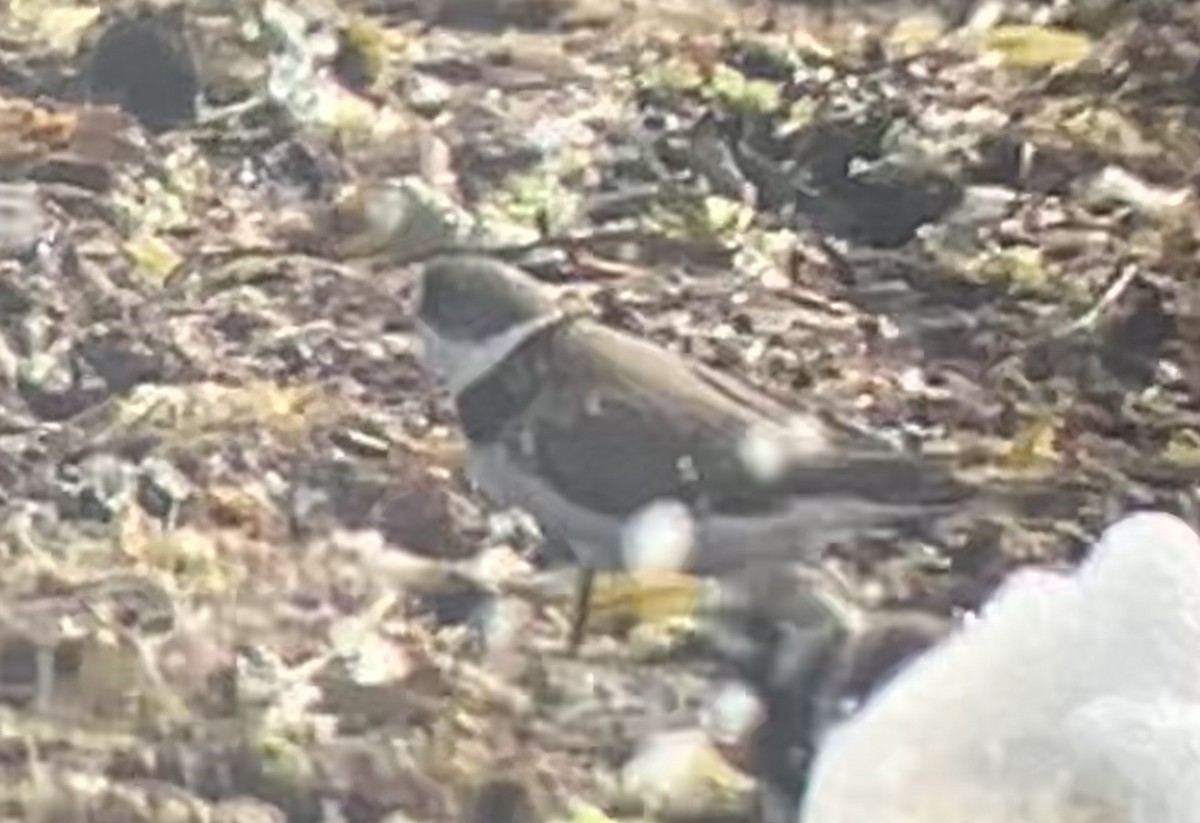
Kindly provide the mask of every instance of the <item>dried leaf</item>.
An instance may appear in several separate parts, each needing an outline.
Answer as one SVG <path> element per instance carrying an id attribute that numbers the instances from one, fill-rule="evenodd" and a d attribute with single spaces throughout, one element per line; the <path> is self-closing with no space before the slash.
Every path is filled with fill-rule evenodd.
<path id="1" fill-rule="evenodd" d="M 340 195 L 332 216 L 335 230 L 345 237 L 334 243 L 340 256 L 350 257 L 387 251 L 399 261 L 413 259 L 440 247 L 469 242 L 480 230 L 473 216 L 450 198 L 416 176 L 374 183 L 360 188 L 350 189 Z"/>
<path id="2" fill-rule="evenodd" d="M 185 436 L 241 425 L 260 425 L 281 433 L 297 433 L 305 430 L 314 423 L 313 408 L 319 406 L 320 392 L 309 386 L 282 386 L 266 380 L 250 382 L 242 386 L 230 386 L 209 382 L 191 384 L 183 387 L 147 385 L 138 386 L 129 396 L 121 400 L 107 433 L 143 426 L 168 430 L 174 434 Z"/>
<path id="3" fill-rule="evenodd" d="M 280 533 L 282 526 L 277 522 L 278 516 L 271 504 L 258 489 L 248 489 L 243 486 L 213 485 L 204 490 L 201 499 L 201 519 L 213 527 L 220 529 L 235 529 L 244 532 L 251 538 L 263 539 Z"/>
<path id="4" fill-rule="evenodd" d="M 78 677 L 81 695 L 89 711 L 97 711 L 107 714 L 117 710 L 124 701 L 136 688 L 141 680 L 140 662 L 137 654 L 110 631 L 100 630 L 82 642 Z"/>
<path id="5" fill-rule="evenodd" d="M 8 7 L 8 13 L 15 20 L 31 28 L 33 38 L 53 50 L 64 53 L 75 51 L 86 31 L 99 19 L 102 7 L 53 2 L 49 0 L 12 0 Z"/>
<path id="6" fill-rule="evenodd" d="M 73 128 L 69 135 L 71 153 L 82 160 L 97 163 L 130 162 L 142 159 L 147 146 L 140 132 L 132 128 L 132 121 L 120 108 L 104 106 L 88 106 L 78 111 L 77 120 L 73 116 L 71 120 Z"/>
<path id="7" fill-rule="evenodd" d="M 216 542 L 208 534 L 189 527 L 159 533 L 145 545 L 143 559 L 154 567 L 170 572 L 176 579 L 188 582 L 206 592 L 219 592 L 228 589 L 228 576 L 219 554 Z"/>
<path id="8" fill-rule="evenodd" d="M 28 101 L 18 99 L 0 101 L 0 125 L 5 147 L 12 143 L 23 143 L 27 141 L 52 149 L 64 148 L 77 126 L 77 115 L 72 112 L 60 112 L 38 107 Z"/>

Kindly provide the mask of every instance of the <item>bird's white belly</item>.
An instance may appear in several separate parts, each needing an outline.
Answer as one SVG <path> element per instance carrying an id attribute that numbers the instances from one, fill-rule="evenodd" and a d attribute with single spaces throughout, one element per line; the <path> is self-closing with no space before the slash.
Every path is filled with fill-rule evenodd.
<path id="1" fill-rule="evenodd" d="M 492 446 L 482 447 L 472 446 L 469 451 L 468 474 L 489 498 L 501 506 L 522 509 L 535 519 L 543 531 L 568 541 L 580 564 L 591 568 L 606 569 L 620 568 L 623 564 L 620 551 L 621 525 L 619 520 L 583 508 L 565 498 L 509 458 L 504 448 Z"/>
<path id="2" fill-rule="evenodd" d="M 742 517 L 705 515 L 696 517 L 690 524 L 690 547 L 674 567 L 706 573 L 741 565 L 752 560 L 772 558 L 814 562 L 829 543 L 845 540 L 875 524 L 883 524 L 905 512 L 905 507 L 883 506 L 856 499 L 806 495 L 775 513 Z M 473 480 L 497 505 L 522 509 L 534 517 L 543 531 L 568 541 L 581 565 L 599 569 L 624 568 L 639 564 L 626 557 L 633 543 L 656 543 L 671 536 L 657 525 L 647 528 L 644 536 L 630 533 L 630 527 L 642 518 L 623 519 L 590 511 L 569 500 L 509 458 L 504 447 L 471 447 L 468 470 Z M 656 555 L 658 546 L 645 545 L 646 554 Z M 648 508 L 661 501 L 647 501 Z"/>

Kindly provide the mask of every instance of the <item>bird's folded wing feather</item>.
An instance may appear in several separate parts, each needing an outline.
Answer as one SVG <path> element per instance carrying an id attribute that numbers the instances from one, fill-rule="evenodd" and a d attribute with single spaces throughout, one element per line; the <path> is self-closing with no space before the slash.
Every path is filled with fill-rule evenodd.
<path id="1" fill-rule="evenodd" d="M 772 487 L 779 493 L 850 495 L 880 503 L 941 505 L 962 500 L 974 493 L 958 482 L 945 462 L 900 451 L 881 438 L 812 409 L 804 413 L 790 412 L 779 403 L 734 378 L 701 365 L 691 367 L 698 379 L 720 394 L 765 416 L 790 431 L 800 426 L 814 433 L 821 446 L 811 449 L 801 447 L 794 451 L 787 470 Z"/>
<path id="2" fill-rule="evenodd" d="M 673 498 L 708 511 L 734 515 L 773 511 L 787 505 L 796 494 L 862 497 L 877 502 L 907 504 L 948 501 L 956 489 L 946 472 L 872 439 L 837 430 L 815 417 L 800 418 L 813 432 L 783 475 L 767 482 L 746 463 L 743 446 L 751 428 L 785 424 L 789 416 L 785 408 L 765 395 L 716 373 L 696 368 L 669 352 L 598 326 L 584 325 L 565 330 L 550 362 L 541 395 L 530 405 L 522 434 L 525 449 L 514 449 L 569 499 L 593 509 L 624 517 L 654 499 Z"/>

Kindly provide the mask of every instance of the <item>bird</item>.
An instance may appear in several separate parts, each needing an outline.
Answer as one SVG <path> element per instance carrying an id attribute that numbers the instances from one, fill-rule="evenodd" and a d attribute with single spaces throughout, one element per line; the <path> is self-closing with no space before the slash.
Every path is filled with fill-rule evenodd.
<path id="1" fill-rule="evenodd" d="M 581 568 L 572 644 L 582 639 L 594 572 L 662 569 L 707 576 L 767 559 L 815 563 L 830 544 L 849 540 L 868 531 L 911 523 L 957 508 L 971 493 L 944 462 L 921 457 L 820 410 L 790 408 L 752 385 L 584 314 L 562 308 L 543 283 L 522 269 L 491 257 L 464 253 L 435 256 L 420 271 L 415 322 L 420 360 L 450 394 L 466 441 L 467 475 L 493 504 L 529 513 L 548 540 L 566 542 Z"/>

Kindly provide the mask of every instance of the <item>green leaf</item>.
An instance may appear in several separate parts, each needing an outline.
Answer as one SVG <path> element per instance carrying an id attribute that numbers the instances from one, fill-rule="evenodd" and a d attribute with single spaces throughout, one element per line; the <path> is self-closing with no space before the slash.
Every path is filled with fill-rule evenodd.
<path id="1" fill-rule="evenodd" d="M 781 103 L 779 87 L 774 83 L 769 81 L 748 78 L 739 71 L 722 64 L 716 66 L 710 84 L 710 90 L 714 97 L 729 108 L 744 111 L 763 114 L 773 113 L 779 109 Z"/>

